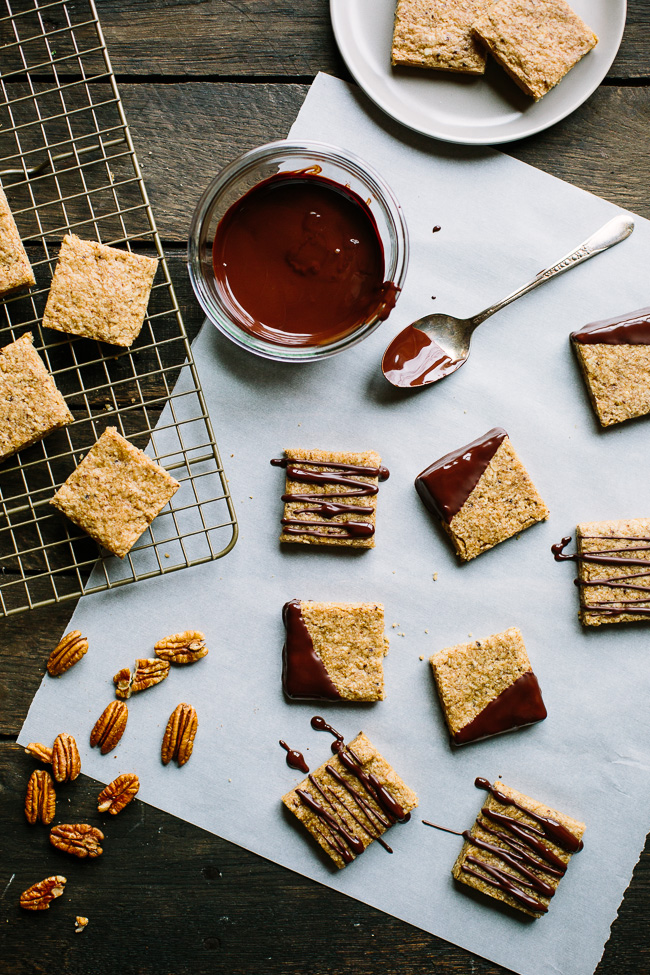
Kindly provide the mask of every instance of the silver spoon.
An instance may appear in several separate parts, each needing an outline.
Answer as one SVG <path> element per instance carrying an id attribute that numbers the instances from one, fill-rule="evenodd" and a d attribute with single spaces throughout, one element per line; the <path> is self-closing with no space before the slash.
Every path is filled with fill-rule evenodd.
<path id="1" fill-rule="evenodd" d="M 470 318 L 462 319 L 443 314 L 430 314 L 416 321 L 398 334 L 385 351 L 382 361 L 382 370 L 386 378 L 396 387 L 418 387 L 433 383 L 454 372 L 462 366 L 469 356 L 471 335 L 477 327 L 496 312 L 550 279 L 572 268 L 627 238 L 634 230 L 634 221 L 628 214 L 620 214 L 612 219 L 576 248 L 553 265 L 537 274 L 535 278 L 503 299 Z"/>

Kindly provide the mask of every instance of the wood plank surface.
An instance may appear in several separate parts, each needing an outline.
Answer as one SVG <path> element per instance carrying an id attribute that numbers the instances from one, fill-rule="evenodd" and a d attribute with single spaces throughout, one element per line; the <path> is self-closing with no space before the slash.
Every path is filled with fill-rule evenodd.
<path id="1" fill-rule="evenodd" d="M 330 25 L 328 0 L 301 0 L 300 4 L 281 0 L 125 0 L 101 0 L 100 13 L 114 70 L 120 75 L 210 77 L 309 77 L 321 70 L 343 75 L 345 69 L 338 53 Z M 645 13 L 646 0 L 629 0 L 625 37 L 608 77 L 636 79 L 650 76 L 650 30 Z M 48 17 L 56 23 L 56 10 Z M 75 70 L 72 63 L 67 70 Z"/>
<path id="2" fill-rule="evenodd" d="M 0 975 L 339 975 L 506 975 L 503 969 L 355 901 L 313 883 L 138 801 L 105 824 L 105 854 L 98 862 L 80 863 L 50 849 L 45 827 L 28 827 L 22 813 L 26 781 L 35 764 L 14 742 L 55 642 L 65 629 L 74 605 L 73 601 L 0 621 Z M 286 134 L 317 70 L 348 78 L 331 31 L 327 0 L 103 0 L 98 6 L 129 122 L 162 236 L 166 242 L 171 273 L 190 337 L 196 334 L 203 318 L 187 279 L 184 250 L 191 211 L 205 186 L 222 166 L 240 152 Z M 624 40 L 606 81 L 576 113 L 544 133 L 506 147 L 509 154 L 649 218 L 648 164 L 650 104 L 650 0 L 630 0 Z M 650 842 L 639 862 L 597 975 L 647 975 L 650 971 Z M 84 776 L 60 791 L 58 821 L 103 823 L 94 805 L 99 786 Z M 59 871 L 68 877 L 67 893 L 46 912 L 30 916 L 16 905 L 20 892 L 36 880 Z M 42 14 L 46 27 L 62 26 L 62 9 L 54 6 Z M 22 69 L 15 49 L 3 51 L 2 71 Z M 87 4 L 74 0 L 67 4 L 75 23 L 83 21 Z M 59 65 L 62 77 L 78 77 L 78 66 L 73 57 Z M 74 935 L 74 916 L 87 915 L 91 921 L 84 934 Z M 79 43 L 93 44 L 94 29 L 81 27 L 75 31 Z M 57 56 L 72 52 L 70 37 L 60 34 Z M 94 101 L 101 101 L 107 89 L 100 82 L 91 86 Z M 23 37 L 38 23 L 35 13 L 22 22 Z M 155 379 L 145 389 L 152 398 L 164 391 Z M 18 72 L 8 88 L 15 93 L 26 80 Z M 69 89 L 70 104 L 84 97 L 82 89 Z M 35 65 L 43 53 L 36 43 L 30 50 Z M 0 23 L 0 44 L 13 40 Z M 13 0 L 14 7 L 31 5 L 33 0 Z"/>

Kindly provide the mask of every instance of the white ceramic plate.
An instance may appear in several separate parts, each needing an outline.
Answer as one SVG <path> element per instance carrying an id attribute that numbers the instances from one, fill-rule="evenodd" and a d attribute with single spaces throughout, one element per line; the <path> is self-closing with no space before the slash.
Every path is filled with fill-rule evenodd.
<path id="1" fill-rule="evenodd" d="M 537 103 L 525 95 L 490 56 L 485 76 L 475 76 L 419 69 L 392 69 L 390 59 L 395 0 L 330 0 L 330 11 L 335 36 L 343 58 L 356 81 L 371 99 L 387 114 L 413 130 L 448 142 L 481 145 L 509 142 L 541 131 L 569 115 L 589 97 L 605 76 L 617 53 L 625 26 L 626 0 L 572 0 L 572 6 L 599 37 L 599 43 L 565 77 L 561 82 Z"/>

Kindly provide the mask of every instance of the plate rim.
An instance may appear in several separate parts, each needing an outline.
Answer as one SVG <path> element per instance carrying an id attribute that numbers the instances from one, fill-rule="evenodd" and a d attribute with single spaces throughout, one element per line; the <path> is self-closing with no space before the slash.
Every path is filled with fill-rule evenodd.
<path id="1" fill-rule="evenodd" d="M 602 72 L 593 85 L 587 87 L 577 102 L 572 102 L 551 118 L 531 125 L 523 131 L 518 131 L 512 134 L 508 133 L 496 138 L 487 138 L 479 133 L 474 137 L 454 137 L 447 133 L 443 133 L 433 125 L 422 126 L 406 121 L 388 107 L 379 94 L 375 94 L 358 72 L 356 64 L 349 56 L 348 48 L 342 36 L 342 11 L 350 9 L 355 0 L 329 0 L 330 18 L 334 35 L 340 55 L 355 82 L 381 111 L 401 125 L 424 136 L 451 144 L 473 146 L 501 145 L 517 141 L 539 133 L 563 120 L 584 104 L 602 83 L 615 59 L 620 48 L 627 20 L 627 0 L 615 0 L 619 7 L 621 15 L 621 22 L 611 58 L 607 62 Z"/>

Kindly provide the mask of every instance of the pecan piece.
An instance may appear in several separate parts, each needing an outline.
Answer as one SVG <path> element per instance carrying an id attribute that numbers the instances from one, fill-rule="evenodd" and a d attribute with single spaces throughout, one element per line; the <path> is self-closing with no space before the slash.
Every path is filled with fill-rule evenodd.
<path id="1" fill-rule="evenodd" d="M 46 878 L 36 883 L 23 892 L 20 897 L 20 905 L 23 909 L 30 910 L 43 910 L 48 909 L 52 900 L 58 897 L 63 893 L 65 885 L 67 881 L 65 877 L 58 875 L 54 875 Z"/>
<path id="2" fill-rule="evenodd" d="M 128 718 L 128 707 L 123 701 L 115 700 L 110 703 L 101 714 L 91 731 L 90 740 L 91 747 L 101 745 L 101 755 L 107 754 L 118 744 L 125 730 Z"/>
<path id="3" fill-rule="evenodd" d="M 203 632 L 187 630 L 181 633 L 171 635 L 166 637 L 155 644 L 155 650 L 158 657 L 173 664 L 182 665 L 194 663 L 209 653 Z"/>
<path id="4" fill-rule="evenodd" d="M 197 713 L 194 708 L 185 703 L 180 703 L 171 715 L 167 724 L 162 743 L 161 756 L 163 764 L 167 765 L 172 759 L 176 760 L 179 767 L 185 764 L 191 756 L 198 725 Z"/>
<path id="5" fill-rule="evenodd" d="M 45 764 L 52 764 L 52 749 L 40 743 L 29 743 L 25 749 L 25 753 L 30 755 L 38 759 Z"/>
<path id="6" fill-rule="evenodd" d="M 102 790 L 98 797 L 98 812 L 108 812 L 112 815 L 116 815 L 129 803 L 134 799 L 139 789 L 140 783 L 137 775 L 133 773 L 126 773 L 120 775 Z"/>
<path id="7" fill-rule="evenodd" d="M 75 933 L 82 933 L 89 922 L 89 918 L 82 916 L 76 916 L 75 921 Z"/>
<path id="8" fill-rule="evenodd" d="M 66 634 L 52 652 L 47 662 L 47 672 L 53 677 L 60 676 L 76 664 L 86 653 L 88 649 L 88 640 L 82 636 L 80 631 L 76 630 Z"/>
<path id="9" fill-rule="evenodd" d="M 117 698 L 125 700 L 131 697 L 131 684 L 132 678 L 130 669 L 126 667 L 120 670 L 114 675 L 113 680 L 115 687 L 115 694 Z"/>
<path id="10" fill-rule="evenodd" d="M 88 824 L 62 824 L 52 828 L 50 835 L 50 842 L 55 848 L 80 858 L 94 858 L 100 856 L 103 851 L 99 843 L 105 836 L 99 829 Z"/>
<path id="11" fill-rule="evenodd" d="M 170 665 L 168 661 L 154 658 L 150 659 L 136 659 L 134 672 L 131 684 L 131 692 L 136 693 L 143 691 L 165 679 L 168 675 L 170 671 Z"/>
<path id="12" fill-rule="evenodd" d="M 77 746 L 74 737 L 66 733 L 60 733 L 54 741 L 52 759 L 53 775 L 55 780 L 60 783 L 72 781 L 79 775 L 81 768 L 81 762 Z"/>
<path id="13" fill-rule="evenodd" d="M 56 795 L 53 782 L 49 773 L 44 770 L 35 770 L 28 781 L 25 804 L 25 814 L 28 822 L 32 825 L 39 821 L 47 826 L 54 819 L 56 803 Z"/>

